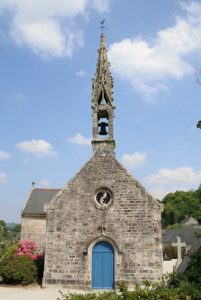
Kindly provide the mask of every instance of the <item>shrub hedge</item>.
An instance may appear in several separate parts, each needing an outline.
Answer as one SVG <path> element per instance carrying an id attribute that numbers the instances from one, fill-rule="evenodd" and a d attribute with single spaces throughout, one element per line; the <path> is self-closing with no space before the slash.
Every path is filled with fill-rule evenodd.
<path id="1" fill-rule="evenodd" d="M 119 289 L 119 291 L 114 291 L 99 293 L 89 293 L 84 295 L 80 294 L 70 294 L 66 295 L 61 293 L 61 297 L 57 300 L 192 300 L 192 298 L 186 294 L 184 294 L 178 289 L 168 287 L 165 283 L 155 284 L 151 284 L 147 282 L 146 286 L 142 287 L 137 284 L 133 291 L 129 291 L 126 285 L 122 284 Z"/>
<path id="2" fill-rule="evenodd" d="M 4 283 L 17 284 L 27 284 L 36 282 L 38 278 L 39 272 L 39 268 L 41 273 L 42 272 L 37 260 L 35 260 L 30 256 L 25 254 L 21 255 L 18 255 L 19 244 L 15 244 L 15 245 L 10 246 L 0 259 L 0 274 L 1 278 Z"/>
<path id="3" fill-rule="evenodd" d="M 84 295 L 80 294 L 64 294 L 60 292 L 61 294 L 60 298 L 57 298 L 57 300 L 201 300 L 201 286 L 198 282 L 194 281 L 189 281 L 185 275 L 178 275 L 175 273 L 163 277 L 161 281 L 157 283 L 151 283 L 145 280 L 142 287 L 138 283 L 135 287 L 133 291 L 129 291 L 127 285 L 122 283 L 119 287 L 119 291 L 112 291 L 100 293 L 88 293 Z"/>
<path id="4" fill-rule="evenodd" d="M 26 256 L 16 256 L 11 258 L 0 262 L 0 274 L 2 277 L 4 282 L 6 283 L 19 284 L 19 283 L 23 284 L 27 284 L 32 283 L 37 281 L 37 267 L 35 263 L 30 257 Z"/>

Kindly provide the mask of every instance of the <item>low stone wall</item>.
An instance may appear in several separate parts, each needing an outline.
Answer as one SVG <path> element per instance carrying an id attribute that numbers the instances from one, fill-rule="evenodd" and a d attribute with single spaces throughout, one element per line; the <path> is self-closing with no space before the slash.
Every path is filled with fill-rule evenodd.
<path id="1" fill-rule="evenodd" d="M 177 259 L 170 259 L 172 260 L 164 261 L 163 262 L 163 266 L 162 264 L 163 268 L 163 274 L 165 274 L 173 272 L 174 268 L 175 266 L 176 268 Z"/>

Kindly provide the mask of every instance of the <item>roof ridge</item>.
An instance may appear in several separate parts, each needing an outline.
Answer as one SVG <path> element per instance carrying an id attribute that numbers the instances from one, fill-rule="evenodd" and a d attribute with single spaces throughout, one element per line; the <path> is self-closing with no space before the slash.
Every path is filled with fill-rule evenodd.
<path id="1" fill-rule="evenodd" d="M 63 188 L 35 188 L 32 190 L 61 190 Z"/>

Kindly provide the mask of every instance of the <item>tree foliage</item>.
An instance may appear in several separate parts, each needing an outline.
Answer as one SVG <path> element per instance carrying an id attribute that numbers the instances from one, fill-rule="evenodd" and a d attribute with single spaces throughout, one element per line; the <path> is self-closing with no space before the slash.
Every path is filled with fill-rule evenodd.
<path id="1" fill-rule="evenodd" d="M 164 210 L 162 216 L 163 226 L 165 227 L 169 225 L 177 224 L 181 222 L 181 220 L 185 218 L 185 216 L 190 216 L 194 217 L 197 221 L 201 223 L 201 185 L 197 190 L 193 191 L 177 191 L 174 193 L 170 193 L 166 195 L 162 201 L 164 205 Z"/>
<path id="2" fill-rule="evenodd" d="M 21 225 L 19 224 L 11 223 L 13 224 L 5 224 L 7 223 L 3 220 L 0 220 L 0 258 L 6 251 L 8 247 L 19 240 L 20 238 Z"/>
<path id="3" fill-rule="evenodd" d="M 21 229 L 21 225 L 19 224 L 14 224 L 13 229 L 12 227 L 12 231 L 16 233 L 20 233 Z"/>

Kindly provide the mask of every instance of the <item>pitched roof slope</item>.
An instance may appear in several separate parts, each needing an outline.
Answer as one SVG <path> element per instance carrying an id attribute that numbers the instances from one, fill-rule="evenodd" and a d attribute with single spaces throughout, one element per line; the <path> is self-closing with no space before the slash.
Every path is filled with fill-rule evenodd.
<path id="1" fill-rule="evenodd" d="M 187 216 L 186 215 L 185 219 L 182 220 L 181 223 L 183 226 L 184 228 L 184 226 L 186 227 L 190 227 L 199 226 L 199 223 L 195 218 Z"/>
<path id="2" fill-rule="evenodd" d="M 59 189 L 46 189 L 34 188 L 31 192 L 26 204 L 22 212 L 22 216 L 29 215 L 44 215 L 45 213 L 44 208 L 44 204 L 45 204 L 51 201 L 54 196 L 61 190 Z"/>
<path id="3" fill-rule="evenodd" d="M 169 229 L 165 230 L 162 236 L 162 242 L 164 243 L 168 243 L 177 242 L 177 236 L 179 235 L 181 238 L 182 242 L 186 242 L 188 244 L 193 244 L 196 240 L 197 242 L 196 232 L 197 234 L 201 233 L 201 228 L 180 228 L 178 229 Z"/>
<path id="4" fill-rule="evenodd" d="M 99 166 L 103 165 L 107 165 L 108 161 L 109 158 L 110 162 L 110 167 L 113 167 L 112 166 L 116 169 L 118 169 L 121 173 L 122 178 L 125 178 L 125 176 L 134 182 L 133 189 L 136 185 L 138 187 L 142 194 L 146 194 L 152 202 L 153 201 L 159 208 L 160 206 L 161 212 L 163 206 L 153 197 L 148 193 L 145 189 L 121 164 L 116 158 L 114 154 L 104 145 L 104 146 L 96 151 L 90 159 L 89 161 L 84 164 L 84 165 L 66 185 L 60 191 L 49 203 L 49 205 L 47 205 L 45 210 L 48 210 L 53 208 L 55 204 L 62 194 L 69 190 L 73 185 L 75 181 L 83 175 L 85 177 L 86 170 L 91 173 L 91 177 L 93 177 L 93 172 L 96 165 L 96 170 Z"/>

